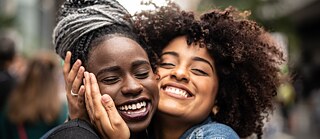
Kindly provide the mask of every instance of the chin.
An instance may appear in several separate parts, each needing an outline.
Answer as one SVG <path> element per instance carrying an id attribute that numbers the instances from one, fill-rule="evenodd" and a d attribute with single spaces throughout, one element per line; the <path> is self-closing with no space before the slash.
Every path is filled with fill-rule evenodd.
<path id="1" fill-rule="evenodd" d="M 144 119 L 140 121 L 133 122 L 131 121 L 132 122 L 127 122 L 126 120 L 126 122 L 132 134 L 133 133 L 145 132 L 145 131 L 148 127 L 151 122 L 152 118 L 152 116 L 153 116 L 155 112 L 154 110 L 155 109 L 151 110 L 147 117 Z"/>
<path id="2" fill-rule="evenodd" d="M 149 125 L 151 121 L 151 118 L 149 118 L 144 121 L 140 121 L 142 122 L 136 123 L 128 124 L 128 126 L 131 132 L 134 133 L 144 132 L 147 128 Z"/>

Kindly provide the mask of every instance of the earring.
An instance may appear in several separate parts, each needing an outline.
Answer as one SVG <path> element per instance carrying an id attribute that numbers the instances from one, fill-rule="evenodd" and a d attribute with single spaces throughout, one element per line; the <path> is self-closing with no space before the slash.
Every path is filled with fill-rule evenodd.
<path id="1" fill-rule="evenodd" d="M 215 105 L 212 109 L 212 112 L 215 116 L 219 111 L 219 107 Z"/>

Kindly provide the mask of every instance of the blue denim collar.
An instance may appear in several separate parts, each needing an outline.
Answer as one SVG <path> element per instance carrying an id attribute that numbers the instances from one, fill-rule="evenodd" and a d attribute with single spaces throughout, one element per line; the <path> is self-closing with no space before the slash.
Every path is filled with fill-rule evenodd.
<path id="1" fill-rule="evenodd" d="M 204 121 L 199 124 L 195 125 L 190 128 L 185 132 L 184 133 L 180 138 L 181 139 L 185 139 L 197 128 L 203 125 L 213 122 L 211 118 L 209 116 L 208 118 L 204 120 Z"/>

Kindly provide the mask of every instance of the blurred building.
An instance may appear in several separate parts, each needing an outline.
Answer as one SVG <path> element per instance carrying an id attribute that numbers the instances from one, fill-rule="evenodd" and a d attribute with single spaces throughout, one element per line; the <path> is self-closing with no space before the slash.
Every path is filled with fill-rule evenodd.
<path id="1" fill-rule="evenodd" d="M 18 40 L 21 44 L 20 51 L 27 53 L 31 53 L 35 50 L 44 48 L 45 49 L 50 49 L 52 45 L 51 44 L 51 36 L 55 18 L 55 6 L 56 0 L 0 0 L 0 30 L 8 32 L 15 32 Z"/>

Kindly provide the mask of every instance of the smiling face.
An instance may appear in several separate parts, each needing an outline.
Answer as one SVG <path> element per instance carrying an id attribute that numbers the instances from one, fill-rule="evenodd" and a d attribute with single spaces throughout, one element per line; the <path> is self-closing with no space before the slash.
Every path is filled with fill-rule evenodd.
<path id="1" fill-rule="evenodd" d="M 114 36 L 111 38 L 106 39 L 101 43 L 92 49 L 89 55 L 87 70 L 96 75 L 101 94 L 109 94 L 113 99 L 120 114 L 125 121 L 132 132 L 138 132 L 146 129 L 150 122 L 153 115 L 156 110 L 158 102 L 158 92 L 157 83 L 146 53 L 142 47 L 138 43 L 131 39 L 124 37 Z"/>
<path id="2" fill-rule="evenodd" d="M 158 106 L 160 113 L 174 117 L 191 124 L 195 124 L 201 122 L 209 115 L 212 110 L 218 89 L 218 79 L 214 65 L 214 61 L 209 54 L 206 48 L 200 48 L 199 46 L 195 45 L 188 46 L 186 42 L 186 37 L 182 36 L 174 39 L 164 48 L 162 52 L 160 65 L 157 70 L 160 76 L 160 80 L 159 84 L 160 90 L 160 98 Z"/>

